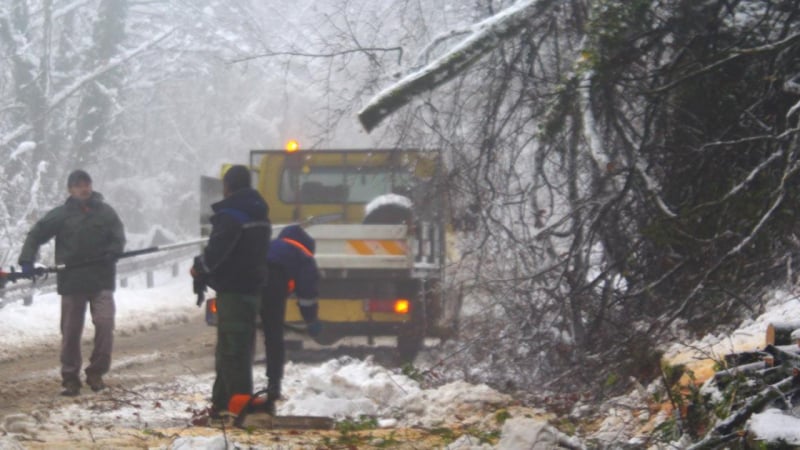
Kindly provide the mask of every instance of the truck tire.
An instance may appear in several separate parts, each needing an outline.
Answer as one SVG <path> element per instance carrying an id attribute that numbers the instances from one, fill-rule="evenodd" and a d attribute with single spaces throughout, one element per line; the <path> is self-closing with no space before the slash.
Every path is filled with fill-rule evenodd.
<path id="1" fill-rule="evenodd" d="M 412 315 L 411 319 L 399 333 L 397 337 L 397 348 L 400 364 L 412 363 L 422 348 L 424 344 L 426 325 L 425 308 L 418 302 L 414 302 L 411 313 Z"/>
<path id="2" fill-rule="evenodd" d="M 406 363 L 412 363 L 422 348 L 424 341 L 424 335 L 420 327 L 414 324 L 401 331 L 397 338 L 397 349 L 399 358 L 401 364 Z"/>

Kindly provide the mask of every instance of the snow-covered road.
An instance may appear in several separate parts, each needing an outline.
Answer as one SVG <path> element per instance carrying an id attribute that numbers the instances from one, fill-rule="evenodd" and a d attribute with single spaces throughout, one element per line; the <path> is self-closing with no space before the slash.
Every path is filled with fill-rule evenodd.
<path id="1" fill-rule="evenodd" d="M 15 302 L 0 310 L 0 439 L 0 448 L 142 448 L 224 448 L 227 441 L 260 448 L 273 448 L 271 442 L 280 442 L 283 448 L 326 445 L 350 438 L 358 440 L 360 447 L 391 441 L 402 447 L 404 441 L 427 447 L 489 448 L 488 443 L 497 443 L 507 418 L 533 421 L 542 413 L 514 405 L 514 400 L 485 386 L 458 382 L 436 387 L 425 385 L 402 374 L 400 369 L 386 364 L 381 356 L 387 352 L 378 348 L 371 356 L 335 356 L 318 364 L 294 360 L 287 363 L 284 393 L 287 399 L 279 404 L 278 414 L 327 416 L 360 429 L 358 438 L 340 430 L 296 433 L 289 430 L 268 432 L 228 430 L 189 426 L 194 412 L 207 407 L 213 378 L 213 349 L 216 331 L 203 323 L 202 311 L 195 306 L 188 277 L 171 278 L 163 273 L 157 286 L 149 290 L 135 280 L 117 292 L 117 328 L 113 367 L 107 379 L 110 389 L 96 394 L 84 388 L 79 398 L 59 397 L 58 327 L 59 307 L 57 294 L 38 295 L 30 307 Z M 262 363 L 253 367 L 256 386 L 265 384 Z M 93 328 L 87 319 L 84 357 L 88 357 Z M 504 433 L 509 436 L 520 434 L 513 430 Z M 518 429 L 531 429 L 529 423 Z M 541 426 L 536 433 L 547 433 Z"/>

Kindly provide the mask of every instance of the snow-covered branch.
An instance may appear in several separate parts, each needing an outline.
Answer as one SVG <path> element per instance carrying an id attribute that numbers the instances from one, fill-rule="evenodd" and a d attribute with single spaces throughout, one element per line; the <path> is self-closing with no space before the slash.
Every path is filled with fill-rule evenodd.
<path id="1" fill-rule="evenodd" d="M 3 147 L 16 140 L 28 133 L 32 130 L 32 125 L 28 124 L 23 124 L 19 126 L 18 125 L 17 129 L 9 133 L 4 136 L 0 136 L 0 147 Z"/>
<path id="2" fill-rule="evenodd" d="M 744 49 L 735 49 L 730 52 L 730 55 L 715 62 L 705 66 L 665 85 L 652 90 L 653 93 L 659 93 L 667 91 L 684 82 L 711 71 L 743 56 L 747 56 L 780 50 L 792 45 L 800 40 L 800 33 L 796 33 L 785 38 L 780 41 L 756 47 Z"/>
<path id="3" fill-rule="evenodd" d="M 469 36 L 444 54 L 420 70 L 410 74 L 378 94 L 357 114 L 363 127 L 369 132 L 382 122 L 387 117 L 422 93 L 432 90 L 459 75 L 483 56 L 491 51 L 507 39 L 516 35 L 521 28 L 530 25 L 532 19 L 541 14 L 556 2 L 552 0 L 524 0 L 474 25 Z"/>
<path id="4" fill-rule="evenodd" d="M 403 53 L 402 47 L 358 47 L 334 52 L 324 53 L 315 53 L 295 51 L 283 51 L 265 52 L 249 56 L 231 60 L 232 63 L 244 62 L 256 59 L 279 56 L 291 56 L 313 58 L 331 58 L 356 53 L 364 53 L 368 55 L 372 53 L 381 52 L 385 53 L 392 52 L 398 52 L 398 63 L 401 61 Z"/>
<path id="5" fill-rule="evenodd" d="M 159 34 L 149 41 L 142 44 L 116 57 L 111 59 L 105 64 L 78 78 L 72 83 L 53 95 L 53 96 L 48 102 L 48 110 L 51 110 L 62 103 L 85 85 L 95 80 L 100 76 L 120 66 L 126 62 L 152 47 L 165 39 L 174 32 L 175 28 Z"/>

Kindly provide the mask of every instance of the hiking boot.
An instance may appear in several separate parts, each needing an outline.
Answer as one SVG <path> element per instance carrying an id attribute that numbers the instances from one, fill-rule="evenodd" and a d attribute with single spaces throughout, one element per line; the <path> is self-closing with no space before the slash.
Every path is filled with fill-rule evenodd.
<path id="1" fill-rule="evenodd" d="M 72 381 L 66 381 L 62 383 L 64 388 L 60 394 L 60 395 L 70 397 L 74 397 L 79 395 L 81 386 L 80 382 Z"/>
<path id="2" fill-rule="evenodd" d="M 264 412 L 265 412 L 270 415 L 275 416 L 276 414 L 276 402 L 274 399 L 270 399 L 268 398 L 263 407 Z"/>
<path id="3" fill-rule="evenodd" d="M 107 388 L 107 386 L 102 379 L 101 375 L 88 374 L 86 378 L 86 384 L 90 387 L 92 391 L 97 392 Z"/>
<path id="4" fill-rule="evenodd" d="M 281 399 L 281 385 L 280 381 L 269 381 L 266 391 L 267 391 L 267 400 L 274 402 Z"/>
<path id="5" fill-rule="evenodd" d="M 212 406 L 206 408 L 199 410 L 193 411 L 193 415 L 190 421 L 191 424 L 195 426 L 211 426 L 212 421 L 223 420 L 227 411 L 222 412 L 218 410 Z"/>

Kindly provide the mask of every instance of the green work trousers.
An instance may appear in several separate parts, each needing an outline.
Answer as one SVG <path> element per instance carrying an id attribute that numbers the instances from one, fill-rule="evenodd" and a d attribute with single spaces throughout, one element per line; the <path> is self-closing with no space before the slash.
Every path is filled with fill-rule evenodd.
<path id="1" fill-rule="evenodd" d="M 230 398 L 235 394 L 251 394 L 253 389 L 252 362 L 255 327 L 255 319 L 259 311 L 260 299 L 259 295 L 249 295 L 218 292 L 216 305 L 218 317 L 217 334 L 217 343 L 215 355 L 216 378 L 212 389 L 212 406 L 218 411 L 227 410 Z"/>

